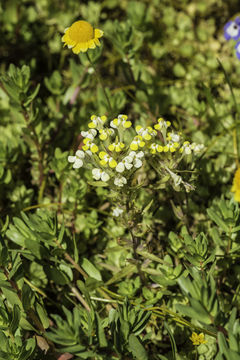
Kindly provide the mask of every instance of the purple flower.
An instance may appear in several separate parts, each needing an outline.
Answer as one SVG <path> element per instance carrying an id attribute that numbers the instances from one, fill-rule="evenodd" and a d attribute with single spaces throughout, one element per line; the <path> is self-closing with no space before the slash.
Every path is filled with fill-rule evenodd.
<path id="1" fill-rule="evenodd" d="M 238 17 L 233 21 L 229 21 L 224 27 L 224 35 L 226 40 L 235 39 L 233 40 L 238 40 L 240 36 L 240 17 Z"/>
<path id="2" fill-rule="evenodd" d="M 240 41 L 238 41 L 235 46 L 236 52 L 236 54 L 239 60 L 240 60 Z"/>

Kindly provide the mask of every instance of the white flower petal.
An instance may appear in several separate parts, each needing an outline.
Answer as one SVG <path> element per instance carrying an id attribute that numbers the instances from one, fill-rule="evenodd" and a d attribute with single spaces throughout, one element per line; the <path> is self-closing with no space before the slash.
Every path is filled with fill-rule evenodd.
<path id="1" fill-rule="evenodd" d="M 129 163 L 127 163 L 126 161 L 125 166 L 127 169 L 128 170 L 130 170 L 131 169 L 133 165 Z"/>
<path id="2" fill-rule="evenodd" d="M 129 157 L 134 158 L 136 156 L 136 152 L 135 151 L 131 151 L 128 156 L 131 156 Z M 135 141 L 131 142 L 134 143 L 138 143 Z"/>
<path id="3" fill-rule="evenodd" d="M 110 126 L 113 128 L 117 128 L 117 127 L 113 122 L 112 120 L 110 123 Z"/>
<path id="4" fill-rule="evenodd" d="M 88 136 L 88 132 L 86 131 L 81 131 L 81 135 L 84 137 L 87 137 Z"/>
<path id="5" fill-rule="evenodd" d="M 136 168 L 140 168 L 142 165 L 142 161 L 141 160 L 136 158 L 134 162 L 134 167 Z"/>
<path id="6" fill-rule="evenodd" d="M 77 150 L 76 152 L 76 156 L 81 159 L 83 159 L 85 157 L 85 153 L 81 150 Z"/>
<path id="7" fill-rule="evenodd" d="M 97 168 L 94 168 L 92 171 L 92 175 L 95 180 L 100 180 L 101 176 L 101 170 Z"/>
<path id="8" fill-rule="evenodd" d="M 81 159 L 77 158 L 74 163 L 73 168 L 79 168 L 83 166 L 83 161 Z"/>
<path id="9" fill-rule="evenodd" d="M 105 182 L 107 182 L 110 178 L 110 177 L 106 172 L 102 172 L 101 176 L 101 180 Z"/>
<path id="10" fill-rule="evenodd" d="M 226 33 L 227 31 L 228 35 L 231 35 L 229 36 L 234 37 L 238 35 L 239 29 L 238 25 L 234 22 L 227 28 Z"/>
<path id="11" fill-rule="evenodd" d="M 123 213 L 123 209 L 122 209 L 118 207 L 116 208 L 114 208 L 113 211 L 112 215 L 116 217 L 117 217 Z"/>
<path id="12" fill-rule="evenodd" d="M 141 151 L 137 153 L 136 156 L 137 158 L 141 158 L 144 157 L 144 153 L 145 152 Z"/>
<path id="13" fill-rule="evenodd" d="M 95 129 L 91 129 L 90 132 L 94 137 L 97 135 L 97 130 Z"/>
<path id="14" fill-rule="evenodd" d="M 73 163 L 75 162 L 76 158 L 76 156 L 68 156 L 68 162 Z"/>
<path id="15" fill-rule="evenodd" d="M 133 159 L 133 157 L 129 156 L 127 156 L 123 159 L 124 163 L 132 163 Z"/>
<path id="16" fill-rule="evenodd" d="M 125 170 L 125 166 L 123 162 L 122 162 L 118 163 L 118 164 L 115 169 L 116 169 L 117 172 L 121 173 Z"/>

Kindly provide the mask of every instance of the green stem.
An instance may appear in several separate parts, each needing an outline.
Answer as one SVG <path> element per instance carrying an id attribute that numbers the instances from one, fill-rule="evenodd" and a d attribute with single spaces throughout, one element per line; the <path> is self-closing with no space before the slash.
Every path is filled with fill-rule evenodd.
<path id="1" fill-rule="evenodd" d="M 29 122 L 29 118 L 30 116 L 26 109 L 23 108 L 22 113 L 24 117 L 26 124 L 27 127 L 32 134 L 33 132 L 33 137 L 32 139 L 35 145 L 38 156 L 39 179 L 39 188 L 38 199 L 38 203 L 41 203 L 46 184 L 46 178 L 44 175 L 44 168 L 43 161 L 44 163 L 43 156 L 42 147 L 39 141 L 37 133 L 33 125 Z"/>
<path id="2" fill-rule="evenodd" d="M 113 110 L 111 105 L 110 100 L 107 93 L 105 88 L 103 82 L 100 72 L 98 71 L 90 58 L 88 53 L 86 53 L 88 59 L 90 63 L 94 70 L 98 80 L 102 88 L 106 99 L 108 104 L 108 109 L 109 107 L 110 114 L 113 114 Z"/>
<path id="3" fill-rule="evenodd" d="M 144 272 L 141 269 L 141 264 L 137 250 L 139 245 L 140 245 L 140 239 L 134 235 L 133 230 L 133 225 L 128 222 L 128 219 L 126 222 L 126 226 L 128 229 L 132 240 L 132 244 L 133 256 L 136 261 L 136 264 L 139 276 L 142 283 L 142 285 L 146 285 L 146 280 Z M 130 207 L 131 209 L 129 198 L 126 202 L 126 207 L 128 215 L 130 212 Z"/>

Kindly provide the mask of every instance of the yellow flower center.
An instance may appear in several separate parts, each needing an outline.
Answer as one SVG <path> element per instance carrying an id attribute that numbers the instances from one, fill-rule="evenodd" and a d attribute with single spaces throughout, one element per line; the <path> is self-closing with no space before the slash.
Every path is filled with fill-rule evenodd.
<path id="1" fill-rule="evenodd" d="M 94 38 L 94 30 L 92 26 L 88 22 L 81 20 L 80 21 L 74 22 L 69 29 L 69 32 L 68 32 L 70 39 L 77 42 L 75 43 L 79 43 L 86 42 Z"/>

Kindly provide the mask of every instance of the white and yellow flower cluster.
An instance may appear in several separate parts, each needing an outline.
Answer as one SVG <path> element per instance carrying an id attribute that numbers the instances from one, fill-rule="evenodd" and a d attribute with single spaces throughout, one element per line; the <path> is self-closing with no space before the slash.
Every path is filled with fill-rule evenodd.
<path id="1" fill-rule="evenodd" d="M 107 125 L 107 120 L 106 116 L 91 116 L 91 120 L 88 124 L 88 130 L 80 132 L 83 138 L 81 149 L 77 150 L 75 156 L 69 156 L 68 161 L 73 164 L 73 168 L 79 168 L 84 166 L 92 171 L 92 176 L 94 180 L 113 184 L 117 187 L 124 187 L 131 178 L 134 173 L 144 165 L 144 159 L 161 156 L 161 160 L 167 159 L 178 154 L 178 159 L 180 159 L 185 155 L 190 155 L 201 151 L 204 145 L 191 144 L 187 141 L 183 141 L 181 133 L 167 130 L 171 125 L 170 121 L 166 121 L 160 117 L 154 127 L 144 127 L 138 124 L 135 128 L 135 134 L 132 128 L 132 122 L 128 120 L 128 115 L 119 114 L 118 117 L 112 120 L 109 127 Z M 126 137 L 126 129 L 128 133 Z"/>

